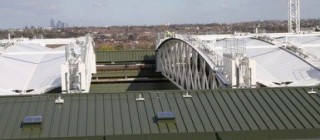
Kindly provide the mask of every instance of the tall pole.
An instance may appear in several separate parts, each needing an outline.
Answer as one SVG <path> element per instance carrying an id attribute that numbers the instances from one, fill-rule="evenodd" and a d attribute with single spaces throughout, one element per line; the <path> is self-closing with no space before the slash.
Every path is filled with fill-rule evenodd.
<path id="1" fill-rule="evenodd" d="M 291 33 L 299 33 L 300 31 L 300 0 L 288 0 L 288 32 Z"/>

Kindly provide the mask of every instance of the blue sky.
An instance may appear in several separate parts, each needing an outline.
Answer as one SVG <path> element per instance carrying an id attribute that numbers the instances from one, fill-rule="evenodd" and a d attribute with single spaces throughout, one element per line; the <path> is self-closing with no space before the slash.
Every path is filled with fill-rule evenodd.
<path id="1" fill-rule="evenodd" d="M 94 26 L 129 25 L 156 25 L 168 23 L 174 24 L 189 23 L 227 23 L 247 21 L 282 19 L 287 19 L 287 0 L 1 0 L 0 9 L 0 18 L 1 16 L 0 28 L 20 28 L 33 25 L 38 26 L 48 26 L 51 18 L 69 23 L 71 25 Z M 320 0 L 301 0 L 301 15 L 303 19 L 310 18 L 320 18 Z"/>

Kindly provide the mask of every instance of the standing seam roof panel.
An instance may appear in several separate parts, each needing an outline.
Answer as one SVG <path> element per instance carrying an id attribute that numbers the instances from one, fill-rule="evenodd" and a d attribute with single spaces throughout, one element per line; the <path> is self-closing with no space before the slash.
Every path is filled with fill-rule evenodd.
<path id="1" fill-rule="evenodd" d="M 258 124 L 261 130 L 273 129 L 277 129 L 277 127 L 274 123 L 270 118 L 270 117 L 266 112 L 266 110 L 262 107 L 262 103 L 257 101 L 253 94 L 258 94 L 258 92 L 254 90 L 250 90 L 252 91 L 247 91 L 247 94 L 239 95 L 240 97 L 242 96 L 246 96 L 247 100 L 241 99 L 243 103 L 248 103 L 244 105 L 246 105 L 250 103 L 251 107 L 256 111 L 258 116 L 260 117 L 256 117 L 261 119 L 255 119 L 257 124 Z M 249 108 L 248 106 L 247 108 Z"/>
<path id="2" fill-rule="evenodd" d="M 95 97 L 95 125 L 96 123 L 95 127 L 95 131 L 96 129 L 95 133 L 97 136 L 101 136 L 104 135 L 105 129 L 105 125 L 104 121 L 105 117 L 104 115 L 103 100 L 104 102 L 103 95 L 101 94 L 96 94 Z"/>
<path id="3" fill-rule="evenodd" d="M 263 132 L 282 130 L 312 130 L 320 128 L 319 115 L 319 95 L 315 94 L 308 94 L 304 88 L 279 88 L 275 89 L 237 89 L 205 90 L 189 91 L 193 98 L 183 98 L 184 91 L 144 92 L 109 94 L 81 94 L 63 95 L 64 104 L 55 104 L 54 101 L 58 95 L 47 95 L 12 97 L 0 97 L 0 123 L 1 124 L 0 138 L 24 138 L 28 139 L 41 137 L 44 138 L 66 138 L 71 136 L 76 137 L 99 136 L 109 138 L 114 138 L 124 136 L 128 137 L 145 135 L 148 136 L 156 134 L 161 137 L 174 134 L 181 135 L 205 132 L 213 133 L 218 132 L 232 132 L 239 131 L 250 134 L 254 131 L 267 130 Z M 21 122 L 26 115 L 33 116 L 43 116 L 42 129 L 24 129 L 20 128 Z M 168 124 L 158 125 L 155 120 L 157 111 L 171 111 L 175 113 L 175 125 Z M 141 93 L 146 101 L 136 101 L 135 99 Z M 302 129 L 295 127 L 293 123 L 300 123 Z M 237 123 L 230 126 L 230 119 Z M 296 119 L 301 122 L 290 122 Z M 238 130 L 233 128 L 238 125 Z M 229 131 L 225 129 L 229 127 Z"/>
<path id="4" fill-rule="evenodd" d="M 227 118 L 223 112 L 221 108 L 216 101 L 216 100 L 213 95 L 214 94 L 216 93 L 212 92 L 209 92 L 211 93 L 206 94 L 206 98 L 207 97 L 210 104 L 212 108 L 214 113 L 216 114 L 219 121 L 224 131 L 231 131 L 233 130 L 228 120 L 227 119 Z"/>
<path id="5" fill-rule="evenodd" d="M 150 94 L 146 93 L 140 93 L 144 98 L 149 99 L 144 102 L 137 102 L 137 106 L 139 114 L 140 124 L 141 124 L 142 134 L 155 133 L 159 133 L 159 131 L 158 126 L 152 124 L 153 120 L 152 119 L 154 113 L 153 109 L 152 100 L 150 96 Z M 138 97 L 137 94 L 136 97 Z"/>
<path id="6" fill-rule="evenodd" d="M 76 95 L 72 97 L 71 109 L 70 112 L 68 133 L 68 137 L 72 137 L 77 136 L 78 127 L 79 113 L 78 114 L 79 110 L 79 103 L 80 99 L 79 95 Z"/>
<path id="7" fill-rule="evenodd" d="M 39 105 L 39 104 L 41 100 L 41 98 L 40 100 L 41 96 L 37 96 L 32 98 L 31 97 L 30 103 L 30 107 L 28 108 L 28 112 L 27 116 L 39 116 L 36 113 L 39 108 L 40 108 Z M 38 132 L 36 132 L 41 130 L 36 130 L 38 131 L 31 132 L 28 136 L 28 134 L 24 135 L 27 137 L 25 138 L 31 138 L 38 137 Z M 41 114 L 40 116 L 42 116 Z M 59 117 L 60 119 L 60 116 Z"/>
<path id="8" fill-rule="evenodd" d="M 136 103 L 134 94 L 128 94 L 128 102 L 130 114 L 130 118 L 132 129 L 132 133 L 135 134 L 140 134 L 141 132 L 141 127 L 139 121 L 139 117 Z"/>
<path id="9" fill-rule="evenodd" d="M 48 96 L 40 96 L 40 97 L 37 109 L 35 115 L 36 116 L 43 116 L 46 110 L 45 109 L 48 99 Z M 34 135 L 34 137 L 32 135 L 32 139 L 33 138 L 39 138 L 41 136 L 38 134 L 36 135 Z"/>
<path id="10" fill-rule="evenodd" d="M 67 137 L 68 135 L 68 128 L 69 118 L 71 111 L 71 106 L 72 100 L 71 96 L 66 96 L 68 97 L 64 97 L 64 103 L 62 107 L 62 113 L 61 117 L 60 122 L 59 137 Z"/>
<path id="11" fill-rule="evenodd" d="M 299 113 L 300 117 L 302 117 L 301 121 L 302 121 L 302 122 L 306 128 L 311 128 L 315 127 L 313 125 L 317 123 L 316 121 L 311 115 L 307 109 L 303 107 L 299 101 L 293 96 L 292 97 L 292 92 L 289 90 L 285 91 L 281 90 L 284 94 L 283 93 L 283 98 L 286 98 L 289 102 L 290 100 L 290 104 L 291 106 L 292 104 L 293 110 L 297 110 Z M 302 120 L 304 119 L 305 120 L 307 121 L 303 121 Z M 291 95 L 291 96 L 289 95 L 290 93 Z"/>
<path id="12" fill-rule="evenodd" d="M 209 118 L 205 110 L 203 109 L 205 108 L 207 108 L 202 105 L 200 98 L 199 100 L 199 96 L 203 96 L 202 94 L 198 93 L 191 96 L 193 97 L 193 101 L 194 105 L 199 117 L 202 122 L 204 128 L 204 132 L 213 132 L 214 130 L 210 120 L 209 119 Z"/>
<path id="13" fill-rule="evenodd" d="M 245 108 L 248 112 L 249 114 L 252 118 L 254 123 L 258 128 L 254 129 L 252 130 L 256 130 L 256 129 L 261 130 L 267 130 L 268 128 L 268 127 L 263 117 L 261 116 L 256 108 L 257 107 L 261 105 L 257 103 L 256 104 L 252 103 L 252 101 L 247 97 L 251 95 L 251 92 L 248 90 L 242 90 L 238 92 L 235 95 L 235 100 L 239 99 L 242 104 L 243 104 Z M 261 107 L 259 108 L 263 110 L 261 111 L 264 111 Z M 264 113 L 265 115 L 265 112 Z M 272 126 L 272 123 L 271 124 Z"/>
<path id="14" fill-rule="evenodd" d="M 256 113 L 255 110 L 252 109 L 251 105 L 246 105 L 250 103 L 251 102 L 244 102 L 247 104 L 243 104 L 240 99 L 241 96 L 243 99 L 243 95 L 241 91 L 240 91 L 237 93 L 231 91 L 230 93 L 229 91 L 229 95 L 237 108 L 240 112 L 243 117 L 243 118 L 247 118 L 245 119 L 250 128 L 250 130 L 259 130 L 262 128 L 259 128 L 253 116 L 255 116 L 256 119 L 260 119 L 258 122 L 263 122 L 260 118 Z"/>
<path id="15" fill-rule="evenodd" d="M 20 112 L 20 110 L 22 107 L 23 99 L 25 98 L 20 98 L 16 100 L 13 107 L 14 108 L 11 113 L 12 113 L 12 114 L 8 121 L 6 121 L 6 125 L 4 125 L 5 129 L 3 132 L 4 132 L 1 136 L 0 138 L 4 138 L 5 139 L 10 138 L 12 133 L 14 130 L 15 125 L 9 125 L 11 124 L 15 124 L 17 119 L 20 116 L 18 116 Z"/>
<path id="16" fill-rule="evenodd" d="M 166 93 L 160 93 L 160 95 L 157 91 L 157 96 L 159 97 L 160 103 L 163 111 L 172 111 L 172 110 L 169 103 L 168 102 L 168 98 Z M 177 127 L 175 124 L 167 124 L 167 127 L 169 131 L 169 133 L 176 133 L 178 132 Z"/>
<path id="17" fill-rule="evenodd" d="M 121 114 L 122 121 L 123 127 L 123 132 L 125 135 L 130 134 L 132 134 L 132 125 L 130 119 L 130 113 L 128 105 L 128 98 L 127 94 L 120 94 Z"/>
<path id="18" fill-rule="evenodd" d="M 114 127 L 113 125 L 114 130 L 114 134 L 117 135 L 123 135 L 123 126 L 122 122 L 121 113 L 120 98 L 118 94 L 113 94 L 111 95 L 112 101 L 111 100 L 112 104 L 113 120 Z"/>
<path id="19" fill-rule="evenodd" d="M 30 114 L 29 113 L 28 111 L 29 111 L 31 107 L 30 108 L 31 104 L 31 99 L 26 97 L 25 97 L 22 102 L 22 106 L 23 106 L 22 110 L 20 110 L 22 119 L 26 116 Z M 27 129 L 26 131 L 19 131 L 21 132 L 20 135 L 21 138 L 29 138 L 31 132 L 32 133 L 35 131 L 31 131 Z M 38 129 L 37 131 L 39 131 Z"/>
<path id="20" fill-rule="evenodd" d="M 83 96 L 80 96 L 79 112 L 77 113 L 79 113 L 78 116 L 79 114 L 78 121 L 78 130 L 77 135 L 80 136 L 86 136 L 87 130 L 86 131 L 87 127 L 87 111 L 88 113 L 87 106 L 88 101 L 87 103 L 88 98 L 87 100 L 87 95 Z"/>
<path id="21" fill-rule="evenodd" d="M 307 103 L 309 103 L 317 112 L 318 113 L 320 114 L 320 105 L 316 102 L 314 98 L 311 97 L 314 95 L 311 95 L 311 96 L 307 94 L 307 92 L 302 89 L 298 89 L 296 90 L 300 93 L 300 97 L 301 95 L 306 101 L 307 99 Z M 306 94 L 301 94 L 301 93 L 305 93 Z M 316 94 L 315 96 L 317 96 Z"/>
<path id="22" fill-rule="evenodd" d="M 6 103 L 6 104 L 5 108 L 1 114 L 1 118 L 0 122 L 1 120 L 0 127 L 0 136 L 1 136 L 0 138 L 2 138 L 4 134 L 4 129 L 5 131 L 6 125 L 7 123 L 10 118 L 10 113 L 14 104 L 16 99 L 10 98 Z"/>
<path id="23" fill-rule="evenodd" d="M 204 124 L 203 123 L 199 117 L 199 113 L 197 111 L 194 106 L 194 99 L 192 98 L 183 98 L 183 100 L 185 104 L 186 108 L 188 112 L 191 117 L 193 123 L 196 129 L 196 132 L 205 132 Z M 194 96 L 196 96 L 192 94 L 194 93 L 189 93 Z M 182 95 L 181 96 L 182 98 Z"/>
<path id="24" fill-rule="evenodd" d="M 188 112 L 184 103 L 184 98 L 183 100 L 182 96 L 180 92 L 178 92 L 175 94 L 174 95 L 177 102 L 178 107 L 179 109 L 184 122 L 185 127 L 186 125 L 187 131 L 188 132 L 196 132 L 196 130 L 193 122 L 192 121 L 190 116 Z"/>
<path id="25" fill-rule="evenodd" d="M 87 119 L 86 123 L 87 121 L 86 127 L 87 125 L 87 131 L 86 136 L 96 136 L 96 130 L 97 132 L 95 125 L 96 127 L 96 120 L 95 116 L 96 112 L 97 111 L 101 112 L 103 110 L 96 110 L 96 106 L 95 104 L 96 100 L 95 97 L 97 96 L 88 96 L 87 99 L 88 97 L 87 101 L 88 99 L 87 106 Z"/>
<path id="26" fill-rule="evenodd" d="M 50 133 L 50 137 L 55 137 L 59 136 L 59 131 L 61 127 L 60 125 L 62 113 L 62 106 L 60 105 L 54 105 L 54 112 L 53 110 L 54 114 L 51 116 L 53 116 L 51 124 Z"/>
<path id="27" fill-rule="evenodd" d="M 221 94 L 222 94 L 221 92 L 219 93 L 213 93 L 214 96 L 217 102 L 221 108 L 228 121 L 231 126 L 233 131 L 240 131 L 241 129 L 241 128 L 238 123 L 234 116 L 233 115 L 230 109 L 226 103 L 226 102 L 223 98 Z"/>
<path id="28" fill-rule="evenodd" d="M 50 101 L 50 97 L 47 97 L 47 100 L 48 102 L 46 102 L 45 110 L 43 114 L 43 117 L 47 119 L 44 119 L 42 123 L 43 125 L 41 131 L 40 138 L 48 138 L 49 136 L 50 131 L 52 123 L 51 123 L 53 119 L 52 120 L 53 116 L 54 111 L 53 113 L 54 105 L 52 102 L 49 102 Z M 20 118 L 23 119 L 26 114 L 25 114 Z M 29 108 L 26 108 L 26 112 L 27 114 L 27 109 Z M 20 135 L 19 137 L 21 137 Z"/>
<path id="29" fill-rule="evenodd" d="M 316 111 L 308 102 L 308 101 L 295 90 L 290 90 L 292 94 L 300 104 L 302 104 L 305 110 L 306 109 L 311 115 L 312 117 L 313 115 L 314 120 L 315 118 L 317 122 L 320 123 L 320 115 L 317 113 L 320 113 Z"/>
<path id="30" fill-rule="evenodd" d="M 152 105 L 154 112 L 150 113 L 152 112 L 148 112 L 149 117 L 147 118 L 154 117 L 156 116 L 154 115 L 158 112 L 162 112 L 163 110 L 160 103 L 160 97 L 158 97 L 157 93 L 153 92 L 151 92 L 149 93 L 150 97 L 151 101 L 152 101 Z M 160 133 L 169 133 L 167 126 L 168 125 L 166 125 L 161 124 L 157 126 L 159 126 Z M 152 125 L 153 123 L 154 122 L 149 122 L 149 125 Z"/>
<path id="31" fill-rule="evenodd" d="M 277 115 L 273 117 L 279 118 L 283 125 L 288 129 L 293 129 L 295 128 L 288 118 L 285 115 L 280 109 L 277 105 L 268 94 L 265 90 L 261 90 L 259 94 L 264 99 L 266 103 L 266 105 L 270 106 L 270 107 L 274 112 L 274 114 Z"/>
<path id="32" fill-rule="evenodd" d="M 211 106 L 206 95 L 207 94 L 212 93 L 210 92 L 203 92 L 205 93 L 201 93 L 201 95 L 199 95 L 200 102 L 202 105 L 209 120 L 210 120 L 210 124 L 212 125 L 213 129 L 213 131 L 217 132 L 222 131 L 223 131 L 222 125 L 221 124 Z"/>
<path id="33" fill-rule="evenodd" d="M 225 92 L 221 92 L 222 97 L 225 101 L 228 107 L 231 111 L 233 116 L 239 125 L 242 131 L 243 130 L 251 130 L 248 125 L 247 119 L 246 121 L 244 118 L 242 112 L 244 110 L 239 110 L 239 108 L 235 105 L 230 96 L 228 92 L 229 91 L 223 91 Z"/>
<path id="34" fill-rule="evenodd" d="M 177 130 L 180 133 L 186 133 L 187 131 L 186 126 L 183 121 L 183 116 L 182 116 L 177 104 L 176 100 L 174 95 L 169 93 L 165 93 L 167 94 L 168 101 L 171 108 L 171 111 L 175 113 L 176 118 L 175 118 Z"/>
<path id="35" fill-rule="evenodd" d="M 285 115 L 293 126 L 296 128 L 301 128 L 299 129 L 305 128 L 302 125 L 293 113 L 287 108 L 289 106 L 286 106 L 276 93 L 272 90 L 267 89 L 268 94 L 269 92 L 268 96 L 272 97 L 271 98 L 280 109 Z M 277 94 L 281 94 L 283 93 L 279 93 Z"/>
<path id="36" fill-rule="evenodd" d="M 111 95 L 107 94 L 104 94 L 103 97 L 103 101 L 104 115 L 105 119 L 104 117 L 104 122 L 105 128 L 104 126 L 105 131 L 105 135 L 113 135 L 114 133 L 114 126 L 112 106 L 112 102 Z"/>
<path id="37" fill-rule="evenodd" d="M 319 94 L 311 94 L 311 98 L 314 99 L 314 100 L 320 107 L 320 98 Z M 303 89 L 305 92 L 311 90 L 309 89 Z M 319 91 L 319 90 L 318 89 L 318 91 Z"/>
<path id="38" fill-rule="evenodd" d="M 263 92 L 259 91 L 255 91 L 250 95 L 252 95 L 254 100 L 252 101 L 256 100 L 259 105 L 260 105 L 263 110 L 263 113 L 266 113 L 267 116 L 266 116 L 272 123 L 277 129 L 286 129 L 286 127 L 282 120 L 279 117 L 278 119 L 278 114 L 275 113 L 277 113 L 264 98 L 261 94 L 262 93 L 263 95 Z"/>

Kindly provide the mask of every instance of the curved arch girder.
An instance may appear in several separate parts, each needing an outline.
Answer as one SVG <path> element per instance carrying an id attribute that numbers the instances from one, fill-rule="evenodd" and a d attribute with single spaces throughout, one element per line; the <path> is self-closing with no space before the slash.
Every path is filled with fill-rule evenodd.
<path id="1" fill-rule="evenodd" d="M 218 83 L 216 79 L 216 73 L 208 63 L 196 49 L 188 43 L 182 40 L 178 39 L 169 39 L 160 44 L 157 50 L 157 70 L 162 72 L 162 74 L 166 77 L 172 82 L 182 89 L 192 90 L 205 89 L 214 89 L 218 87 Z"/>

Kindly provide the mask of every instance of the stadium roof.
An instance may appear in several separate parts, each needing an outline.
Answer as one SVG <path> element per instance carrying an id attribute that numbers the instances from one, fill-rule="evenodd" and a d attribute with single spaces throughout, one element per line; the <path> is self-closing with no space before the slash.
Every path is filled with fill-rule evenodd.
<path id="1" fill-rule="evenodd" d="M 197 36 L 202 40 L 206 41 L 211 46 L 217 46 L 216 49 L 221 57 L 222 59 L 225 48 L 232 47 L 227 42 L 237 44 L 236 42 L 240 40 L 241 41 L 243 40 L 246 51 L 245 55 L 252 59 L 256 61 L 256 70 L 257 82 L 269 87 L 289 86 L 293 87 L 300 86 L 311 86 L 316 85 L 320 83 L 320 34 L 266 34 L 272 37 L 279 41 L 283 42 L 287 41 L 301 48 L 304 53 L 309 55 L 310 57 L 305 59 L 298 56 L 282 48 L 278 45 L 274 45 L 257 39 L 252 38 L 252 35 L 237 36 L 227 35 L 219 35 Z M 284 85 L 280 83 L 290 83 Z M 239 45 L 242 46 L 241 42 Z M 215 40 L 216 42 L 212 41 Z"/>
<path id="2" fill-rule="evenodd" d="M 45 95 L 10 97 L 0 97 L 0 138 L 5 139 L 56 138 L 54 139 L 67 138 L 118 139 L 162 139 L 166 138 L 177 139 L 228 139 L 232 138 L 243 139 L 254 138 L 258 139 L 305 138 L 320 138 L 320 94 L 307 94 L 308 88 L 281 88 L 267 89 L 261 88 L 259 89 L 228 89 L 196 91 L 189 91 L 193 98 L 183 98 L 184 91 L 154 91 L 134 92 L 107 94 L 79 94 L 63 95 L 64 104 L 55 104 L 56 95 Z M 42 116 L 43 120 L 40 129 L 24 129 L 22 123 L 25 116 Z M 175 124 L 157 124 L 155 120 L 156 114 L 165 111 L 172 111 L 175 115 Z M 145 99 L 145 101 L 135 101 L 140 93 Z M 319 93 L 319 88 L 315 90 Z"/>
<path id="3" fill-rule="evenodd" d="M 53 89 L 61 86 L 61 64 L 65 63 L 66 60 L 65 55 L 65 45 L 76 41 L 76 39 L 49 39 L 31 40 L 25 39 L 23 40 L 15 40 L 13 44 L 6 47 L 7 48 L 0 53 L 0 78 L 0 91 L 1 91 L 0 95 L 29 94 L 38 94 L 47 92 Z M 55 44 L 61 46 L 57 48 L 49 48 L 45 46 L 50 44 Z M 76 51 L 80 52 L 80 48 L 76 47 Z"/>
<path id="4" fill-rule="evenodd" d="M 0 77 L 2 77 L 0 80 L 0 88 L 3 94 L 18 94 L 25 90 L 30 90 L 30 92 L 45 92 L 53 88 L 60 86 L 60 65 L 65 62 L 64 48 L 61 52 L 60 48 L 56 49 L 52 49 L 33 44 L 16 44 L 10 47 L 4 52 L 0 55 Z"/>

